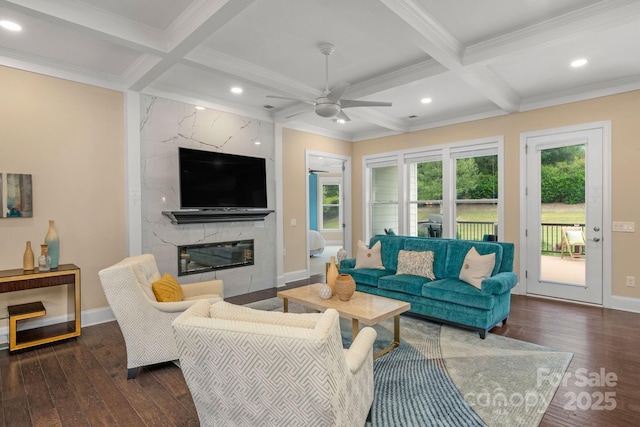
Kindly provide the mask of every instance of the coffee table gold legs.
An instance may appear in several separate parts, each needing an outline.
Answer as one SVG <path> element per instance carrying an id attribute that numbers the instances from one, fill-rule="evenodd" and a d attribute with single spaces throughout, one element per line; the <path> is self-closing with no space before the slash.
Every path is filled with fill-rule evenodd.
<path id="1" fill-rule="evenodd" d="M 391 344 L 384 348 L 379 351 L 373 355 L 374 360 L 386 354 L 392 350 L 400 345 L 400 315 L 396 315 L 394 318 L 394 340 Z M 352 319 L 352 342 L 357 337 L 359 330 L 359 323 L 358 319 Z"/>
<path id="2" fill-rule="evenodd" d="M 288 298 L 283 298 L 283 312 L 288 312 Z"/>

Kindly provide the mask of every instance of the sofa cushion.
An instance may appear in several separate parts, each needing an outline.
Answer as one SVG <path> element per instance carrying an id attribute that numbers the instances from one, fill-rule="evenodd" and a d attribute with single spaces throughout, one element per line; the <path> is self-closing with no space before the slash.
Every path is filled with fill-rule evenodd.
<path id="1" fill-rule="evenodd" d="M 433 251 L 434 255 L 433 271 L 436 278 L 444 278 L 445 276 L 446 257 L 448 245 L 448 240 L 445 240 L 437 238 L 428 238 L 408 237 L 404 243 L 404 250 L 413 251 Z"/>
<path id="2" fill-rule="evenodd" d="M 397 266 L 398 254 L 401 249 L 404 249 L 404 243 L 407 237 L 401 236 L 396 236 L 378 235 L 371 238 L 370 243 L 370 247 L 380 240 L 382 246 L 381 250 L 382 262 L 385 268 L 389 270 L 397 271 Z"/>
<path id="3" fill-rule="evenodd" d="M 362 268 L 364 269 L 346 268 L 340 268 L 340 274 L 348 274 L 352 276 L 354 280 L 357 284 L 370 286 L 377 287 L 379 278 L 385 276 L 394 275 L 395 272 L 390 270 L 374 269 Z"/>
<path id="4" fill-rule="evenodd" d="M 410 295 L 421 296 L 424 283 L 431 280 L 421 276 L 402 274 L 397 274 L 395 275 L 385 276 L 380 278 L 378 282 L 378 288 L 381 289 L 399 292 Z"/>
<path id="5" fill-rule="evenodd" d="M 454 279 L 458 280 L 466 255 L 473 246 L 480 255 L 486 255 L 491 253 L 495 253 L 495 264 L 491 275 L 497 274 L 500 270 L 503 251 L 502 246 L 496 243 L 488 242 L 481 242 L 462 240 L 456 240 L 452 239 L 447 242 L 448 246 L 446 258 L 445 278 Z"/>
<path id="6" fill-rule="evenodd" d="M 423 297 L 429 298 L 440 301 L 486 310 L 492 310 L 495 299 L 493 294 L 485 292 L 457 279 L 443 279 L 423 284 L 421 293 Z"/>
<path id="7" fill-rule="evenodd" d="M 358 240 L 358 243 L 355 268 L 358 269 L 363 268 L 384 269 L 381 257 L 381 243 L 377 242 L 369 247 L 366 246 L 364 242 Z"/>
<path id="8" fill-rule="evenodd" d="M 395 274 L 405 274 L 419 276 L 435 280 L 433 269 L 434 255 L 433 251 L 412 251 L 400 250 L 398 257 L 398 268 Z"/>
<path id="9" fill-rule="evenodd" d="M 491 276 L 491 274 L 495 265 L 495 253 L 491 253 L 486 255 L 480 255 L 474 247 L 472 247 L 465 257 L 464 262 L 459 275 L 459 279 L 479 289 L 483 288 L 481 285 L 483 280 Z"/>

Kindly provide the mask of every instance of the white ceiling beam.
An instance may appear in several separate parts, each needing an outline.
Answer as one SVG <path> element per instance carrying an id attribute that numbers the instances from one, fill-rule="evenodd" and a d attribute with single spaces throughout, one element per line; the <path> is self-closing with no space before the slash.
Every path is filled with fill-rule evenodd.
<path id="1" fill-rule="evenodd" d="M 181 61 L 183 57 L 215 33 L 231 19 L 242 12 L 256 0 L 209 0 L 202 9 L 198 9 L 202 15 L 195 19 L 192 13 L 187 15 L 192 19 L 184 18 L 182 19 L 195 25 L 187 32 L 184 25 L 178 25 L 173 31 L 171 42 L 171 50 L 161 61 L 145 71 L 139 79 L 131 85 L 130 90 L 141 91 L 174 65 Z"/>
<path id="2" fill-rule="evenodd" d="M 202 47 L 198 47 L 187 54 L 183 62 L 187 65 L 207 71 L 218 70 L 227 74 L 241 78 L 257 86 L 274 92 L 274 95 L 278 94 L 294 98 L 305 99 L 314 99 L 321 95 L 317 89 L 270 70 L 221 52 L 211 49 Z"/>
<path id="3" fill-rule="evenodd" d="M 520 98 L 518 94 L 498 79 L 490 70 L 477 67 L 466 69 L 462 63 L 464 48 L 462 44 L 458 41 L 433 17 L 415 0 L 379 0 L 403 20 L 419 35 L 415 41 L 418 46 L 429 55 L 483 94 L 490 100 L 507 112 L 515 112 L 519 111 Z"/>
<path id="4" fill-rule="evenodd" d="M 351 118 L 361 120 L 393 131 L 404 132 L 409 132 L 409 125 L 403 120 L 397 119 L 391 116 L 373 108 L 361 107 L 356 108 L 348 108 L 343 111 Z"/>
<path id="5" fill-rule="evenodd" d="M 448 71 L 448 69 L 433 59 L 429 59 L 419 63 L 390 72 L 350 86 L 345 92 L 343 98 L 349 98 L 357 99 L 371 95 L 403 85 L 422 80 Z"/>
<path id="6" fill-rule="evenodd" d="M 149 53 L 160 54 L 167 51 L 167 42 L 163 33 L 159 30 L 130 21 L 100 9 L 78 2 L 74 2 L 67 0 L 3 0 L 1 5 L 44 21 L 59 24 L 61 20 L 64 26 L 72 26 L 82 33 L 123 46 Z"/>
<path id="7" fill-rule="evenodd" d="M 487 65 L 497 62 L 514 55 L 524 55 L 588 35 L 593 35 L 594 32 L 607 30 L 626 22 L 640 21 L 640 2 L 636 0 L 610 0 L 593 4 L 583 8 L 507 34 L 467 47 L 463 57 L 463 65 L 469 65 L 478 64 Z"/>

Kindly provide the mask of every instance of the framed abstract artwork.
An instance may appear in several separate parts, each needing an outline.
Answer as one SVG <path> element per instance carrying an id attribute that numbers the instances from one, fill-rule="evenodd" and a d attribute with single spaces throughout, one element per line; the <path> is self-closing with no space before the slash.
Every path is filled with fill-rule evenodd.
<path id="1" fill-rule="evenodd" d="M 1 202 L 0 209 L 0 218 L 28 218 L 33 217 L 32 190 L 32 174 L 0 173 L 0 198 Z"/>

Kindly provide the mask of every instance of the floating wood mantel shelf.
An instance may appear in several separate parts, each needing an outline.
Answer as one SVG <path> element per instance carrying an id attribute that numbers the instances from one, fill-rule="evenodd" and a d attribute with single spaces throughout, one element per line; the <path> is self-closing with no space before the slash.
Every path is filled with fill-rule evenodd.
<path id="1" fill-rule="evenodd" d="M 163 211 L 162 214 L 168 217 L 173 224 L 188 224 L 201 223 L 224 222 L 249 221 L 263 221 L 266 216 L 274 211 L 273 210 L 265 209 L 239 210 L 197 210 L 175 211 Z"/>

